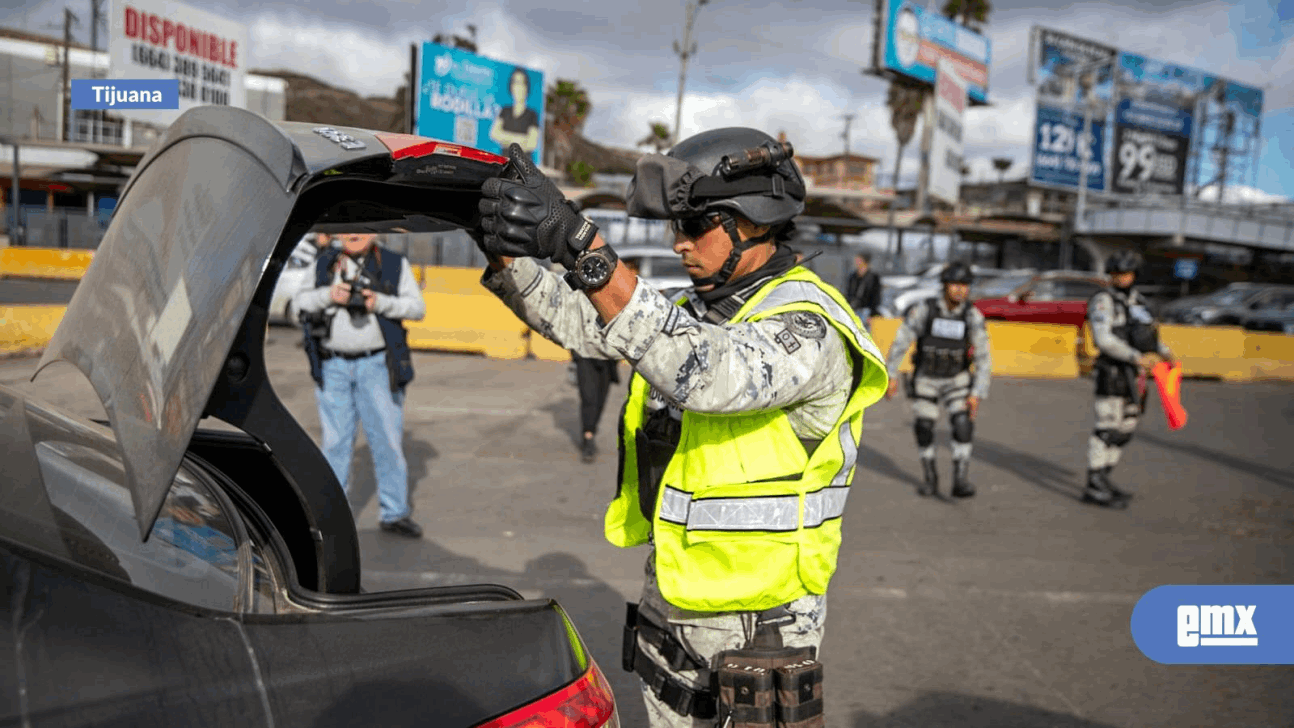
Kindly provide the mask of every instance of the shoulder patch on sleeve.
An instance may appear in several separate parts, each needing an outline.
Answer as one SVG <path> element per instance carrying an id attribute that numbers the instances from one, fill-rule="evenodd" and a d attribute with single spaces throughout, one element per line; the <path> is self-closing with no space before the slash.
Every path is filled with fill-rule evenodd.
<path id="1" fill-rule="evenodd" d="M 800 348 L 801 344 L 789 328 L 778 332 L 775 336 L 776 341 L 785 349 L 788 354 L 792 354 Z"/>
<path id="2" fill-rule="evenodd" d="M 814 340 L 825 338 L 828 326 L 821 316 L 806 312 L 794 312 L 789 315 L 787 322 L 789 332 Z"/>

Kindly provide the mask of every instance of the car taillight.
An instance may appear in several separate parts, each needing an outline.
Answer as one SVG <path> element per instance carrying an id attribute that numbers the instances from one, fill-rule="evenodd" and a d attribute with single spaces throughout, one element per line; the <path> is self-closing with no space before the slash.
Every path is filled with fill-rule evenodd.
<path id="1" fill-rule="evenodd" d="M 573 683 L 541 699 L 479 726 L 477 728 L 620 728 L 613 695 L 605 677 L 595 663 L 591 662 L 588 671 Z"/>

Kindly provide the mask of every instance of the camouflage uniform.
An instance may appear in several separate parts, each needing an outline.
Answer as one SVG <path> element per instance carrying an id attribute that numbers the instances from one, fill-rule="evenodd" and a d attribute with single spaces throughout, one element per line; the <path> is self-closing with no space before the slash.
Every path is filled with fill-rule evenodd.
<path id="1" fill-rule="evenodd" d="M 486 274 L 482 283 L 539 333 L 582 357 L 625 358 L 652 387 L 647 406 L 653 411 L 668 407 L 672 419 L 681 422 L 683 410 L 710 413 L 736 413 L 782 407 L 793 430 L 803 440 L 823 440 L 843 412 L 852 387 L 853 367 L 845 342 L 829 323 L 816 314 L 796 311 L 731 326 L 726 321 L 770 278 L 762 277 L 709 307 L 689 290 L 685 305 L 679 306 L 640 280 L 629 302 L 613 320 L 603 325 L 589 299 L 531 260 L 519 257 L 501 271 Z M 644 615 L 669 629 L 697 660 L 707 665 L 718 651 L 743 647 L 753 630 L 753 613 L 733 612 L 710 613 L 681 610 L 661 598 L 649 554 L 641 610 Z M 824 595 L 809 595 L 786 605 L 797 621 L 781 630 L 787 646 L 820 646 L 826 609 Z M 680 715 L 658 699 L 644 683 L 644 695 L 652 726 L 713 726 L 713 722 Z M 675 679 L 692 687 L 705 688 L 698 670 L 669 671 Z M 668 663 L 640 636 L 638 644 L 657 666 L 666 671 Z M 861 345 L 875 348 L 869 337 Z"/>
<path id="2" fill-rule="evenodd" d="M 1094 369 L 1096 386 L 1094 431 L 1089 439 L 1088 456 L 1089 471 L 1106 475 L 1119 462 L 1123 447 L 1131 440 L 1144 404 L 1144 394 L 1139 385 L 1138 361 L 1142 353 L 1130 340 L 1130 325 L 1153 327 L 1154 321 L 1141 294 L 1131 288 L 1126 292 L 1114 289 L 1096 293 L 1089 302 L 1087 315 L 1093 341 L 1100 354 Z M 1165 359 L 1171 359 L 1171 350 L 1157 340 L 1143 343 L 1142 348 L 1152 348 Z"/>
<path id="3" fill-rule="evenodd" d="M 907 311 L 890 348 L 887 366 L 892 381 L 897 381 L 899 368 L 910 345 L 929 334 L 927 327 L 941 328 L 938 322 L 952 320 L 952 326 L 943 338 L 948 341 L 966 341 L 972 351 L 973 369 L 966 368 L 950 376 L 929 376 L 930 362 L 922 362 L 913 374 L 908 393 L 911 398 L 920 457 L 930 479 L 935 460 L 934 425 L 941 404 L 949 414 L 953 429 L 952 455 L 954 463 L 963 475 L 971 455 L 973 429 L 967 413 L 967 396 L 976 396 L 982 401 L 987 398 L 991 375 L 991 356 L 984 315 L 968 301 L 955 309 L 950 309 L 942 295 L 914 303 Z M 964 327 L 956 326 L 963 321 Z"/>

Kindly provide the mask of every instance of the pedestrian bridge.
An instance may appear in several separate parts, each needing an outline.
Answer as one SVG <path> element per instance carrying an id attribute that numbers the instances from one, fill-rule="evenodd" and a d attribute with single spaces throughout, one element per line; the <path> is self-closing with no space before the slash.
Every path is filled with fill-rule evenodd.
<path id="1" fill-rule="evenodd" d="M 1225 205 L 1195 202 L 1183 206 L 1180 199 L 1141 199 L 1088 209 L 1084 217 L 1083 234 L 1094 237 L 1125 236 L 1169 238 L 1178 243 L 1188 240 L 1236 245 L 1275 251 L 1294 252 L 1294 205 Z"/>

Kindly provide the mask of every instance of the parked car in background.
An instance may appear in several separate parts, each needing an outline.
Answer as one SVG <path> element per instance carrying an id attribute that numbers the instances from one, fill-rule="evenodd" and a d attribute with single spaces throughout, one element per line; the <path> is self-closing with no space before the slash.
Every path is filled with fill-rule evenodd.
<path id="1" fill-rule="evenodd" d="M 916 278 L 916 283 L 907 287 L 891 288 L 883 288 L 881 309 L 882 315 L 896 317 L 901 315 L 916 302 L 940 295 L 942 288 L 939 276 L 946 264 L 941 264 Z M 1005 276 L 1030 276 L 1035 272 L 1031 269 L 1027 270 L 1013 270 L 972 266 L 976 285 L 982 285 Z"/>
<path id="2" fill-rule="evenodd" d="M 679 256 L 669 247 L 632 245 L 616 249 L 620 259 L 637 264 L 640 277 L 658 290 L 664 291 L 689 287 L 693 284 Z"/>
<path id="3" fill-rule="evenodd" d="M 362 591 L 359 535 L 346 496 L 319 448 L 277 397 L 266 373 L 264 343 L 272 291 L 304 233 L 318 226 L 329 232 L 432 232 L 475 225 L 481 184 L 507 160 L 469 147 L 405 135 L 268 120 L 232 106 L 200 106 L 181 115 L 141 160 L 123 192 L 110 226 L 38 366 L 65 360 L 87 377 L 108 417 L 93 421 L 0 385 L 0 580 L 5 586 L 0 615 L 9 638 L 0 668 L 0 725 L 444 726 L 462 728 L 562 725 L 619 728 L 611 689 L 563 609 L 552 599 L 526 599 L 507 586 L 481 584 L 370 593 Z M 224 421 L 224 429 L 198 427 L 207 416 Z"/>
<path id="4" fill-rule="evenodd" d="M 1050 271 L 1032 275 L 1026 280 L 1004 276 L 1000 284 L 1019 281 L 1016 286 L 1002 295 L 979 297 L 974 303 L 988 320 L 995 320 L 1058 324 L 1082 327 L 1085 321 L 1088 299 L 1106 286 L 1106 278 L 1089 273 L 1058 271 Z M 981 295 L 988 290 L 998 294 L 1002 288 L 995 283 L 980 289 Z"/>
<path id="5" fill-rule="evenodd" d="M 1247 330 L 1265 332 L 1282 333 L 1288 335 L 1294 335 L 1294 302 L 1282 309 L 1283 310 L 1262 312 L 1249 315 L 1244 320 L 1242 325 Z"/>
<path id="6" fill-rule="evenodd" d="M 270 324 L 299 324 L 297 314 L 292 304 L 292 298 L 296 292 L 313 286 L 314 280 L 317 249 L 312 233 L 301 240 L 291 254 L 274 288 L 269 309 Z"/>
<path id="7" fill-rule="evenodd" d="M 1252 316 L 1278 313 L 1294 302 L 1294 286 L 1258 283 L 1236 282 L 1205 296 L 1184 297 L 1164 307 L 1161 316 L 1166 322 L 1196 325 L 1242 325 L 1245 320 Z"/>

